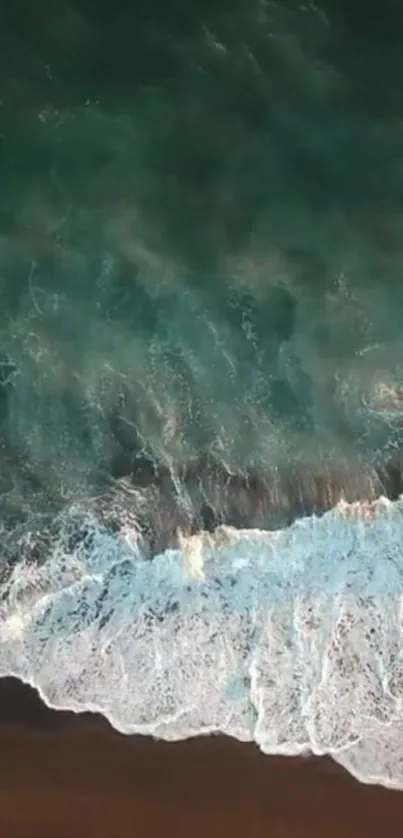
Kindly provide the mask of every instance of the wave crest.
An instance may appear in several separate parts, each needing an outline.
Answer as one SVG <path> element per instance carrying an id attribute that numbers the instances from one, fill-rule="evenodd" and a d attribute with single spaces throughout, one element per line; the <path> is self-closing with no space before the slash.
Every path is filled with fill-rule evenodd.
<path id="1" fill-rule="evenodd" d="M 49 561 L 39 566 L 23 562 L 14 567 L 2 590 L 0 633 L 0 675 L 15 675 L 37 687 L 48 705 L 77 711 L 100 711 L 123 733 L 145 733 L 170 740 L 217 730 L 244 740 L 255 740 L 266 753 L 330 753 L 362 779 L 403 786 L 403 756 L 389 750 L 399 748 L 399 739 L 390 736 L 402 720 L 403 659 L 402 655 L 403 501 L 392 503 L 383 498 L 372 504 L 341 504 L 321 517 L 304 518 L 285 529 L 270 532 L 222 527 L 213 533 L 183 537 L 179 549 L 168 549 L 148 562 L 141 550 L 141 536 L 129 543 L 88 518 L 86 535 L 68 550 L 61 537 Z"/>

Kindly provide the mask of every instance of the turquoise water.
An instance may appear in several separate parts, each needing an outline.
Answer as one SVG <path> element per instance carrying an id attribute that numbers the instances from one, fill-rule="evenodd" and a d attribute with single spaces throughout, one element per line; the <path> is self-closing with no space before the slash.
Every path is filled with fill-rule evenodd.
<path id="1" fill-rule="evenodd" d="M 369 458 L 400 440 L 399 423 L 393 411 L 401 381 L 401 120 L 399 97 L 402 63 L 397 44 L 401 13 L 392 3 L 364 23 L 351 6 L 256 2 L 231 5 L 138 4 L 132 12 L 102 4 L 60 2 L 41 11 L 22 4 L 4 4 L 2 28 L 1 189 L 1 349 L 5 362 L 3 445 L 31 463 L 38 478 L 52 481 L 55 458 L 66 463 L 66 486 L 122 461 L 122 452 L 144 447 L 170 467 L 204 450 L 212 451 L 234 469 L 283 463 L 315 448 Z"/>

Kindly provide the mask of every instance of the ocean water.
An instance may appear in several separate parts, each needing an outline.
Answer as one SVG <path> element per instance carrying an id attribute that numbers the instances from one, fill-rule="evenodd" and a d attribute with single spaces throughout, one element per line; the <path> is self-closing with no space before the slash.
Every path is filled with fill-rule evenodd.
<path id="1" fill-rule="evenodd" d="M 9 0 L 0 12 L 0 676 L 12 674 L 36 686 L 50 706 L 102 712 L 118 730 L 173 739 L 219 731 L 257 743 L 265 753 L 330 753 L 363 781 L 403 787 L 401 644 L 402 612 L 403 189 L 402 53 L 403 13 L 393 0 L 367 9 L 364 21 L 357 2 L 262 2 L 137 3 L 132 12 L 106 1 L 63 0 L 39 6 Z"/>

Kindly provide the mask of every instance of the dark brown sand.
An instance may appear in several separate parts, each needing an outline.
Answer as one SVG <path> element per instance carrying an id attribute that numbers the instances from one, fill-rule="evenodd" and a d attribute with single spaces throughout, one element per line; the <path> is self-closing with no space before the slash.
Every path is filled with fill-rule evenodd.
<path id="1" fill-rule="evenodd" d="M 0 681 L 0 834 L 1 838 L 163 838 L 222 838 L 226 836 L 249 838 L 368 838 L 400 838 L 403 834 L 403 793 L 361 785 L 328 759 L 268 758 L 251 745 L 244 745 L 222 737 L 205 738 L 175 744 L 159 743 L 143 737 L 126 738 L 116 733 L 100 718 L 46 710 L 33 691 L 11 679 Z"/>

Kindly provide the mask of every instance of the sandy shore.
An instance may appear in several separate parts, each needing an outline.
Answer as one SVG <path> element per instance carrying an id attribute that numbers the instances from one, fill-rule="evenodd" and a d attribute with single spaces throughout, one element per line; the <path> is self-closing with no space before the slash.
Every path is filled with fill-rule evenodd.
<path id="1" fill-rule="evenodd" d="M 219 737 L 167 744 L 140 737 L 129 739 L 116 733 L 100 718 L 48 711 L 32 691 L 9 678 L 0 682 L 0 832 L 1 838 L 153 838 L 178 838 L 190 836 L 264 838 L 354 838 L 391 838 L 403 835 L 403 793 L 361 785 L 328 759 L 289 759 L 263 757 L 256 748 Z"/>

